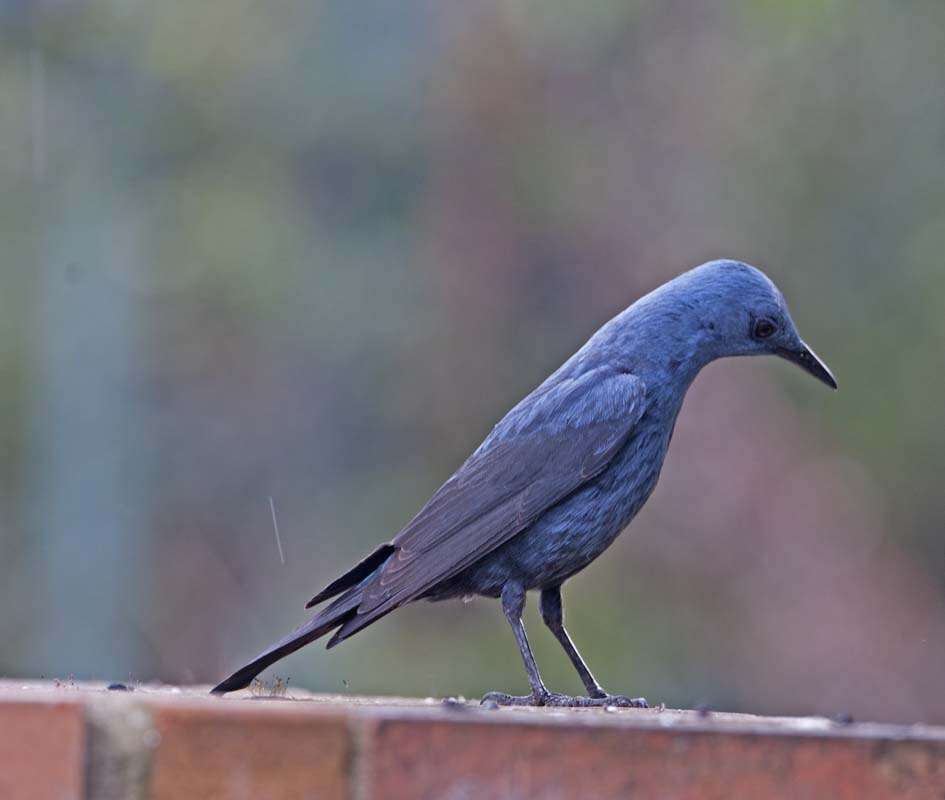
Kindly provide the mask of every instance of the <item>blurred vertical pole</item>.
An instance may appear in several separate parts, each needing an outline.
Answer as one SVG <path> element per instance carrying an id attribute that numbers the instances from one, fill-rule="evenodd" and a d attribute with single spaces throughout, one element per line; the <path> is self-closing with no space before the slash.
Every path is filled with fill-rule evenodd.
<path id="1" fill-rule="evenodd" d="M 68 125 L 52 131 L 47 125 L 47 69 L 35 36 L 30 57 L 32 168 L 36 304 L 32 330 L 34 370 L 30 451 L 33 466 L 27 494 L 35 555 L 32 603 L 22 606 L 35 622 L 26 651 L 16 659 L 23 669 L 53 676 L 121 678 L 139 674 L 138 597 L 145 593 L 141 544 L 144 527 L 143 463 L 148 451 L 138 433 L 135 386 L 137 339 L 134 296 L 120 277 L 135 269 L 138 258 L 132 213 L 109 196 L 108 186 L 85 178 L 108 171 L 87 172 L 89 156 L 81 150 L 81 137 L 70 143 Z M 68 178 L 54 176 L 46 145 L 68 154 Z"/>

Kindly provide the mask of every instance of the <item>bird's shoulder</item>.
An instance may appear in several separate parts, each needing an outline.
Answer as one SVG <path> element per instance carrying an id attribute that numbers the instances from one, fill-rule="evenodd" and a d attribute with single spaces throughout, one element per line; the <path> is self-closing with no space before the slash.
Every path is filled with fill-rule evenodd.
<path id="1" fill-rule="evenodd" d="M 602 366 L 575 374 L 554 374 L 521 401 L 500 420 L 474 455 L 520 439 L 534 436 L 555 437 L 573 431 L 610 422 L 632 425 L 642 415 L 646 393 L 646 386 L 642 378 L 627 369 L 610 366 Z"/>

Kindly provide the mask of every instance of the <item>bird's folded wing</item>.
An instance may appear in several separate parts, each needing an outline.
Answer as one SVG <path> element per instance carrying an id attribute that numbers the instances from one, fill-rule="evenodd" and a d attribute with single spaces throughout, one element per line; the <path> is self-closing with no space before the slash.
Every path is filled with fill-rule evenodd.
<path id="1" fill-rule="evenodd" d="M 338 633 L 342 639 L 407 601 L 418 597 L 440 581 L 450 578 L 532 524 L 543 512 L 601 473 L 630 436 L 643 411 L 645 387 L 637 376 L 600 369 L 537 391 L 509 413 L 471 458 L 440 488 L 418 514 L 390 543 L 395 549 L 382 568 L 364 588 L 357 614 Z"/>

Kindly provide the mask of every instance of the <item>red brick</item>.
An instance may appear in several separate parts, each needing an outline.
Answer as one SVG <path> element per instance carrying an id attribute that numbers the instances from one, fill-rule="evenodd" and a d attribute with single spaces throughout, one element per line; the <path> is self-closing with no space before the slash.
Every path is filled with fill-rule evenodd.
<path id="1" fill-rule="evenodd" d="M 482 799 L 542 798 L 592 800 L 633 797 L 677 800 L 887 800 L 893 797 L 911 800 L 940 800 L 945 794 L 945 744 L 941 741 L 897 741 L 795 735 L 648 729 L 609 725 L 599 727 L 538 724 L 484 720 L 429 722 L 417 718 L 376 722 L 371 735 L 372 758 L 366 771 L 370 800 Z"/>
<path id="2" fill-rule="evenodd" d="M 220 700 L 203 702 L 185 701 L 149 704 L 159 738 L 154 749 L 149 796 L 155 800 L 181 800 L 188 797 L 206 800 L 293 800 L 297 799 L 340 800 L 350 797 L 348 790 L 352 743 L 347 723 L 342 716 L 318 710 L 303 702 Z"/>
<path id="3" fill-rule="evenodd" d="M 0 704 L 0 798 L 12 800 L 79 800 L 83 797 L 85 730 L 82 705 L 74 699 L 45 699 L 25 698 L 5 699 Z"/>
<path id="4" fill-rule="evenodd" d="M 816 719 L 775 719 L 726 714 L 702 717 L 691 712 L 567 712 L 551 709 L 484 711 L 381 698 L 323 697 L 290 701 L 205 698 L 205 689 L 182 692 L 141 687 L 129 693 L 104 693 L 102 687 L 24 688 L 0 683 L 0 800 L 81 800 L 84 791 L 110 785 L 122 787 L 114 796 L 212 800 L 306 798 L 351 798 L 356 786 L 358 800 L 524 798 L 600 800 L 630 797 L 693 800 L 887 800 L 941 800 L 945 795 L 945 727 L 857 724 L 842 726 Z"/>

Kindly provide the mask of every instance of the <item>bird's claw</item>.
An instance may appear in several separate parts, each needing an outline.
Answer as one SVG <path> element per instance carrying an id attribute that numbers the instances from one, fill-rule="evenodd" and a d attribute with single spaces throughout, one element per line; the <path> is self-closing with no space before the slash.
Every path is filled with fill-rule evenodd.
<path id="1" fill-rule="evenodd" d="M 521 696 L 516 696 L 501 692 L 489 692 L 482 697 L 480 704 L 482 705 L 494 703 L 499 706 L 537 706 L 548 705 L 545 701 L 546 695 L 533 694 Z"/>
<path id="2" fill-rule="evenodd" d="M 649 705 L 646 699 L 642 697 L 633 698 L 622 695 L 610 695 L 608 694 L 601 698 L 589 698 L 593 705 L 601 705 L 605 707 L 611 706 L 625 708 L 635 708 L 648 709 Z"/>
<path id="3" fill-rule="evenodd" d="M 605 694 L 597 697 L 573 696 L 549 692 L 534 693 L 522 696 L 516 696 L 498 692 L 490 692 L 483 696 L 481 703 L 494 703 L 500 706 L 540 706 L 586 708 L 605 707 L 638 708 L 649 708 L 647 701 L 643 698 L 631 698 L 626 696 Z"/>

